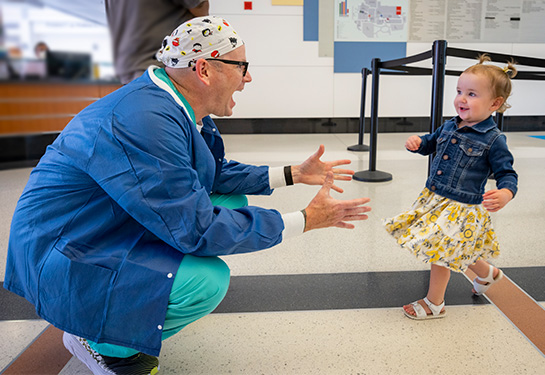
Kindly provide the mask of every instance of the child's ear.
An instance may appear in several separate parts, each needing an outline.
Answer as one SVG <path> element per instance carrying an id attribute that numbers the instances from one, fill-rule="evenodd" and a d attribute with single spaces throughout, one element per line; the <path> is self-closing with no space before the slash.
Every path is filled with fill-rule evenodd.
<path id="1" fill-rule="evenodd" d="M 497 97 L 496 100 L 495 98 L 491 107 L 491 110 L 494 111 L 495 111 L 501 107 L 505 101 L 506 100 L 502 97 Z"/>

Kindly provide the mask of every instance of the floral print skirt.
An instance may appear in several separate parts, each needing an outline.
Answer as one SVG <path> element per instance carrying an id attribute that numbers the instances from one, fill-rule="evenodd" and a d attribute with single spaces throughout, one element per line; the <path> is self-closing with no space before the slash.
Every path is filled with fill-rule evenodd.
<path id="1" fill-rule="evenodd" d="M 464 272 L 468 266 L 480 259 L 496 258 L 499 254 L 499 246 L 489 213 L 484 208 L 481 204 L 465 204 L 435 194 L 425 187 L 409 211 L 382 221 L 385 228 L 397 241 L 402 248 L 406 248 L 418 258 L 424 262 L 446 267 L 457 272 Z"/>

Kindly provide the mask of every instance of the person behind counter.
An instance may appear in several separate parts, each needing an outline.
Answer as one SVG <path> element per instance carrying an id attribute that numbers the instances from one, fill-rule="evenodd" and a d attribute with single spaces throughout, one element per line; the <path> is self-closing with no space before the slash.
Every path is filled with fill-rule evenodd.
<path id="1" fill-rule="evenodd" d="M 47 53 L 49 49 L 46 43 L 42 41 L 39 41 L 34 47 L 34 52 L 37 59 L 44 60 L 46 59 Z"/>

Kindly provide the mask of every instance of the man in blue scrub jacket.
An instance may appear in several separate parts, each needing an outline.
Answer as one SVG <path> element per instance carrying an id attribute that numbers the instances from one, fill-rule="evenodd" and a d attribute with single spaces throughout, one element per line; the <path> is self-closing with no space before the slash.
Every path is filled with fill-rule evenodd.
<path id="1" fill-rule="evenodd" d="M 151 67 L 139 78 L 86 108 L 73 119 L 46 152 L 32 173 L 17 206 L 12 222 L 4 287 L 30 300 L 42 318 L 64 331 L 64 345 L 95 374 L 153 374 L 157 372 L 161 341 L 214 310 L 226 294 L 230 275 L 229 268 L 218 256 L 251 252 L 269 248 L 291 237 L 313 229 L 329 227 L 354 228 L 350 221 L 366 219 L 368 197 L 341 202 L 329 196 L 330 189 L 342 192 L 333 180 L 350 180 L 353 171 L 337 168 L 351 161 L 321 162 L 324 146 L 300 165 L 274 168 L 247 165 L 225 159 L 223 141 L 210 115 L 230 116 L 235 103 L 231 96 L 251 81 L 244 43 L 226 20 L 211 16 L 195 18 L 181 25 L 165 38 L 157 57 L 167 68 Z M 304 210 L 285 214 L 272 210 L 248 205 L 244 194 L 271 194 L 273 189 L 296 183 L 323 186 Z"/>

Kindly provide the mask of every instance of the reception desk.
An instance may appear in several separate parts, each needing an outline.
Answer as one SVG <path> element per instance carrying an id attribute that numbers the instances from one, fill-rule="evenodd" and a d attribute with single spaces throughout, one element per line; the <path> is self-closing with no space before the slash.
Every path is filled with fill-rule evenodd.
<path id="1" fill-rule="evenodd" d="M 62 131 L 68 122 L 79 112 L 90 104 L 115 90 L 121 86 L 118 82 L 90 81 L 45 81 L 0 81 L 0 135 L 20 135 L 40 133 L 58 132 Z"/>
<path id="2" fill-rule="evenodd" d="M 47 80 L 33 81 L 0 81 L 0 169 L 34 165 L 43 154 L 47 146 L 51 144 L 72 118 L 83 109 L 95 101 L 107 95 L 121 86 L 119 82 L 103 81 L 51 81 Z"/>

